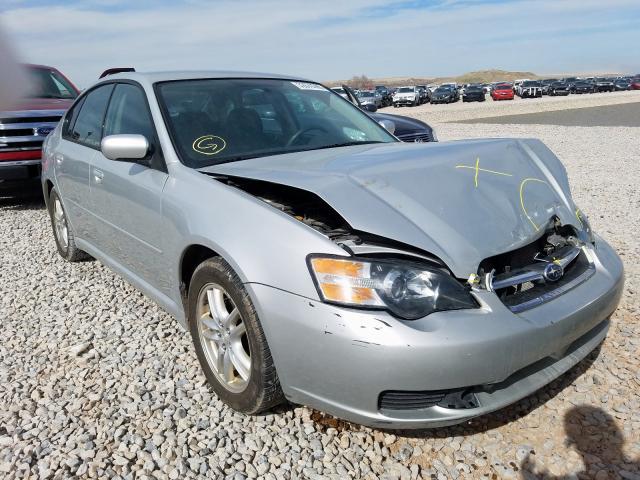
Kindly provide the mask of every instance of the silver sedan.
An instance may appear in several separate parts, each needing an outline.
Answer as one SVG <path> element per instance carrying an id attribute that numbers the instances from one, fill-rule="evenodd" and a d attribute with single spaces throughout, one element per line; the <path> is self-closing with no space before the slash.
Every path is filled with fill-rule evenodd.
<path id="1" fill-rule="evenodd" d="M 586 216 L 573 202 L 565 170 L 555 155 L 538 140 L 496 139 L 409 145 L 394 138 L 392 121 L 380 125 L 336 93 L 313 81 L 272 75 L 229 72 L 148 73 L 127 72 L 108 76 L 82 93 L 44 144 L 42 183 L 59 254 L 68 261 L 97 258 L 157 302 L 189 331 L 205 376 L 219 397 L 239 412 L 258 413 L 288 399 L 357 422 L 378 427 L 422 428 L 453 424 L 501 408 L 532 393 L 579 362 L 604 339 L 623 288 L 623 265 L 611 247 L 591 230 Z"/>

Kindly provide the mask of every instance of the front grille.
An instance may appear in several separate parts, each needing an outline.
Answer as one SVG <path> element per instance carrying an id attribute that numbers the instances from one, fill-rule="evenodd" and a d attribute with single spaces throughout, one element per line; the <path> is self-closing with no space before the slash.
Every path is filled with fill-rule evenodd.
<path id="1" fill-rule="evenodd" d="M 476 397 L 474 393 L 467 389 L 458 389 L 454 390 L 412 391 L 385 391 L 380 394 L 379 399 L 379 410 L 417 410 L 429 408 L 436 406 L 452 409 L 460 409 L 477 408 L 479 405 Z"/>
<path id="2" fill-rule="evenodd" d="M 54 129 L 65 111 L 59 110 L 54 111 L 48 110 L 36 111 L 29 111 L 0 112 L 0 152 L 22 151 L 41 148 L 46 135 L 39 134 L 40 129 Z"/>
<path id="3" fill-rule="evenodd" d="M 29 150 L 36 150 L 41 149 L 44 138 L 43 136 L 42 139 L 34 141 L 29 141 L 17 143 L 13 143 L 9 145 L 4 143 L 0 140 L 0 152 L 24 151 Z"/>
<path id="4" fill-rule="evenodd" d="M 590 278 L 595 272 L 595 267 L 583 250 L 577 258 L 564 270 L 564 274 L 560 280 L 556 282 L 526 282 L 533 285 L 527 288 L 522 288 L 523 284 L 518 288 L 503 292 L 504 293 L 497 292 L 506 306 L 512 311 L 516 313 L 532 308 L 559 296 L 564 293 Z"/>
<path id="5" fill-rule="evenodd" d="M 50 115 L 44 114 L 41 116 L 23 116 L 19 117 L 11 116 L 11 112 L 0 112 L 0 124 L 30 123 L 36 123 L 47 122 L 56 123 L 60 121 L 61 115 Z"/>
<path id="6" fill-rule="evenodd" d="M 591 258 L 590 245 L 582 245 L 576 241 L 573 230 L 566 229 L 562 234 L 545 235 L 534 242 L 516 250 L 486 259 L 480 265 L 479 273 L 481 277 L 488 274 L 486 288 L 493 290 L 500 299 L 512 312 L 517 313 L 534 307 L 558 297 L 591 277 L 596 270 Z M 561 266 L 561 275 L 558 280 L 544 272 L 553 264 Z M 557 245 L 553 247 L 548 241 Z"/>
<path id="7" fill-rule="evenodd" d="M 16 128 L 12 129 L 0 129 L 0 138 L 26 136 L 34 136 L 34 129 L 30 128 L 24 129 L 26 128 Z"/>
<path id="8" fill-rule="evenodd" d="M 412 133 L 400 135 L 396 135 L 401 141 L 411 143 L 416 142 L 420 143 L 420 142 L 424 143 L 433 141 L 433 137 L 430 132 L 419 132 L 417 133 Z"/>

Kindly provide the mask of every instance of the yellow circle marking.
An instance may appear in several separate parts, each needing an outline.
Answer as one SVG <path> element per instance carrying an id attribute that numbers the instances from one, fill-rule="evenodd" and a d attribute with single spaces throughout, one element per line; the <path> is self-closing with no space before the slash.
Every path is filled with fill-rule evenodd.
<path id="1" fill-rule="evenodd" d="M 198 138 L 194 141 L 192 146 L 193 150 L 200 154 L 207 155 L 215 155 L 219 153 L 226 148 L 227 145 L 225 140 L 221 137 L 213 135 L 206 135 Z"/>
<path id="2" fill-rule="evenodd" d="M 524 205 L 524 200 L 523 193 L 525 184 L 529 182 L 535 182 L 542 183 L 548 185 L 548 182 L 535 178 L 525 178 L 520 184 L 520 201 L 521 207 L 525 215 L 536 231 L 540 229 L 539 227 L 528 214 Z"/>
<path id="3" fill-rule="evenodd" d="M 583 216 L 582 212 L 578 209 L 576 209 L 575 213 L 576 217 L 580 224 L 580 228 L 583 229 L 584 229 Z"/>

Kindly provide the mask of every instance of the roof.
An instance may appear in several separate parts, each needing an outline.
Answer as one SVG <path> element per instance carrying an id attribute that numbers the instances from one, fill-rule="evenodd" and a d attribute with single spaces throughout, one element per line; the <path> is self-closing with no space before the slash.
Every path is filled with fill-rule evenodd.
<path id="1" fill-rule="evenodd" d="M 21 66 L 27 68 L 33 68 L 44 69 L 57 70 L 57 68 L 45 65 L 37 64 L 26 63 L 22 63 Z"/>
<path id="2" fill-rule="evenodd" d="M 208 71 L 172 71 L 150 72 L 128 72 L 109 75 L 101 80 L 124 79 L 130 79 L 153 84 L 159 82 L 177 80 L 202 79 L 229 78 L 261 78 L 280 79 L 310 81 L 294 75 L 285 75 L 266 73 L 239 71 L 220 71 L 210 70 Z"/>

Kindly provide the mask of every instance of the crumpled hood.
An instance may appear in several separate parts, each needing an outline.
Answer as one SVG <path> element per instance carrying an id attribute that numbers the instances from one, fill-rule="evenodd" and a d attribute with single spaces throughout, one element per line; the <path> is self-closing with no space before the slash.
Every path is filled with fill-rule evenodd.
<path id="1" fill-rule="evenodd" d="M 441 258 L 458 278 L 465 278 L 477 271 L 479 263 L 485 258 L 512 250 L 529 243 L 540 236 L 553 216 L 558 216 L 562 223 L 579 227 L 564 168 L 555 155 L 539 140 L 490 139 L 434 144 L 388 144 L 348 147 L 266 157 L 208 167 L 202 171 L 268 181 L 304 189 L 315 193 L 337 210 L 354 229 L 374 234 L 415 246 Z"/>

